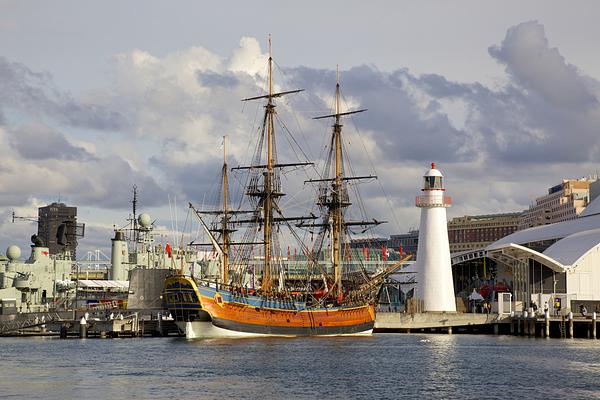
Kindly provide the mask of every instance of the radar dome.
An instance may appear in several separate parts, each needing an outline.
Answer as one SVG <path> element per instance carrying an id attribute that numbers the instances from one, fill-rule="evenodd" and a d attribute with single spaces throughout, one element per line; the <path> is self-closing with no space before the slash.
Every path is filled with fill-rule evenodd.
<path id="1" fill-rule="evenodd" d="M 21 255 L 21 251 L 19 247 L 15 245 L 12 245 L 7 248 L 6 255 L 11 261 L 17 260 Z"/>
<path id="2" fill-rule="evenodd" d="M 143 228 L 147 228 L 150 227 L 151 223 L 152 223 L 150 215 L 146 214 L 147 213 L 143 213 L 139 215 L 138 220 L 139 225 Z"/>

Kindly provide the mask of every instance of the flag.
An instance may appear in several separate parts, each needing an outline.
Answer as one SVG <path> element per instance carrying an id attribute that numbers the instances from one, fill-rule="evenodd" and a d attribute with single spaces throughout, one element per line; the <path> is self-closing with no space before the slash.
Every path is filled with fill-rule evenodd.
<path id="1" fill-rule="evenodd" d="M 400 244 L 399 251 L 400 257 L 402 257 L 404 252 L 403 250 L 403 246 L 401 245 Z"/>
<path id="2" fill-rule="evenodd" d="M 381 257 L 383 261 L 387 261 L 388 255 L 388 253 L 385 245 L 382 245 L 381 250 Z"/>
<path id="3" fill-rule="evenodd" d="M 166 244 L 165 251 L 168 255 L 169 258 L 172 258 L 172 250 L 170 244 L 167 242 Z"/>

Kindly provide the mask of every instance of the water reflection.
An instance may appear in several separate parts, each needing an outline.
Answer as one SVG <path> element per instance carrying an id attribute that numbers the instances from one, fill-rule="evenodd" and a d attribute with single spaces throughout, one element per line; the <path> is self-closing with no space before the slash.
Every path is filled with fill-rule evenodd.
<path id="1" fill-rule="evenodd" d="M 311 399 L 374 398 L 457 398 L 570 397 L 598 397 L 597 383 L 600 378 L 597 341 L 538 340 L 509 337 L 458 335 L 409 335 L 381 334 L 370 337 L 350 338 L 263 338 L 190 341 L 172 338 L 155 338 L 112 340 L 71 340 L 0 338 L 3 365 L 0 371 L 0 398 L 95 398 L 101 397 L 166 398 L 275 398 Z"/>

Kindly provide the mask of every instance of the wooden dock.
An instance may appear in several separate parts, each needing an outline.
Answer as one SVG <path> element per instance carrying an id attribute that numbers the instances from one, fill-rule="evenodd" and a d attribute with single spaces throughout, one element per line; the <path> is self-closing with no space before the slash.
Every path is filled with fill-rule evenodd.
<path id="1" fill-rule="evenodd" d="M 571 313 L 567 315 L 553 316 L 537 316 L 529 317 L 525 315 L 517 316 L 512 317 L 510 321 L 510 334 L 521 336 L 536 337 L 561 338 L 584 338 L 597 339 L 598 323 L 595 313 L 585 316 L 578 316 Z"/>

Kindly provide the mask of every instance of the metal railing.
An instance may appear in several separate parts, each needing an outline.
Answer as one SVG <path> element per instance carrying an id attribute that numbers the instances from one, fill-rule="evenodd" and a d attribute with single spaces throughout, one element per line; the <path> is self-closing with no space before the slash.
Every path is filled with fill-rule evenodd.
<path id="1" fill-rule="evenodd" d="M 416 196 L 415 203 L 416 207 L 450 207 L 452 204 L 452 196 L 434 196 L 436 197 L 430 196 L 422 195 L 420 196 Z"/>
<path id="2" fill-rule="evenodd" d="M 8 332 L 13 332 L 28 328 L 44 325 L 48 323 L 60 320 L 62 319 L 58 313 L 46 313 L 44 314 L 39 314 L 33 315 L 26 319 L 18 319 L 10 321 L 0 322 L 0 335 L 10 333 Z"/>

